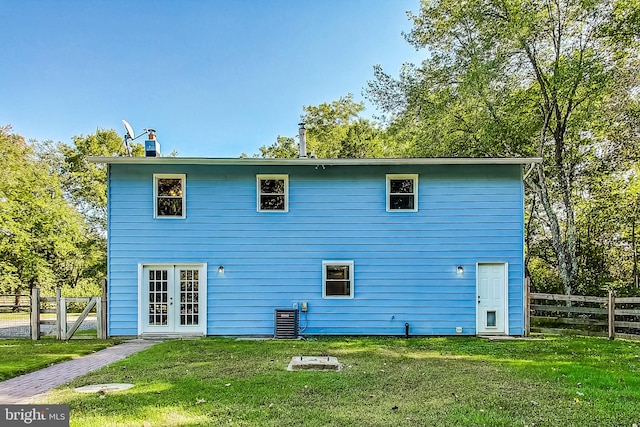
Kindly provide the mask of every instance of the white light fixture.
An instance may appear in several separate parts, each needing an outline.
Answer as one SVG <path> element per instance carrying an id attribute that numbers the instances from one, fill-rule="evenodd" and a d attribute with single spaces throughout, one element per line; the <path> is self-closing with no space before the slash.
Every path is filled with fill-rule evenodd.
<path id="1" fill-rule="evenodd" d="M 462 275 L 464 273 L 464 269 L 462 265 L 459 265 L 457 268 L 457 273 L 458 275 Z"/>
<path id="2" fill-rule="evenodd" d="M 224 266 L 222 265 L 221 264 L 218 268 L 218 272 L 219 274 L 223 274 L 224 272 Z"/>

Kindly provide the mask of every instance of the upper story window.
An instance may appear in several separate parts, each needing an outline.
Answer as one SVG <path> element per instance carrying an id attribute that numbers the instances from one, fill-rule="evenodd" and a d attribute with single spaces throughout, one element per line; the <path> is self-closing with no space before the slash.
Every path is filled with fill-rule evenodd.
<path id="1" fill-rule="evenodd" d="M 257 208 L 258 212 L 288 212 L 288 175 L 257 175 Z"/>
<path id="2" fill-rule="evenodd" d="M 418 174 L 387 174 L 386 179 L 387 211 L 418 211 Z"/>
<path id="3" fill-rule="evenodd" d="M 185 202 L 186 198 L 185 190 L 186 186 L 186 174 L 154 174 L 154 218 L 186 218 Z"/>
<path id="4" fill-rule="evenodd" d="M 323 261 L 323 271 L 322 275 L 323 285 L 323 298 L 354 298 L 354 261 Z"/>

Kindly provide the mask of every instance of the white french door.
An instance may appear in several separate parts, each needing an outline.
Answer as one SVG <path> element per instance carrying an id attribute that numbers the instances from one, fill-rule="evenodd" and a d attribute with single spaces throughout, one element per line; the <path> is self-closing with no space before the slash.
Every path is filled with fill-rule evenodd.
<path id="1" fill-rule="evenodd" d="M 140 321 L 142 333 L 165 334 L 206 334 L 206 266 L 202 264 L 192 265 L 147 265 L 141 266 L 141 317 Z"/>

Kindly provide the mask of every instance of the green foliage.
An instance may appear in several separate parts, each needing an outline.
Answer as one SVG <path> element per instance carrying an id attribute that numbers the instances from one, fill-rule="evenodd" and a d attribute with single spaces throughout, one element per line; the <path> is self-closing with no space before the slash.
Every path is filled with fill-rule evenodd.
<path id="1" fill-rule="evenodd" d="M 295 142 L 294 138 L 278 136 L 276 143 L 270 146 L 264 146 L 260 147 L 260 155 L 254 155 L 254 157 L 271 158 L 294 158 L 298 157 L 298 153 L 299 147 Z"/>
<path id="2" fill-rule="evenodd" d="M 305 106 L 303 115 L 300 119 L 306 124 L 308 139 L 308 150 L 315 153 L 317 158 L 368 158 L 393 157 L 397 154 L 393 140 L 386 138 L 385 134 L 373 121 L 360 117 L 365 108 L 362 102 L 358 103 L 354 102 L 353 95 L 349 94 L 329 103 L 322 103 L 317 106 Z"/>
<path id="3" fill-rule="evenodd" d="M 31 287 L 40 286 L 44 294 L 52 294 L 55 287 L 63 287 L 74 294 L 93 295 L 99 294 L 101 281 L 106 275 L 106 167 L 86 162 L 87 156 L 110 156 L 124 154 L 122 139 L 113 131 L 98 130 L 95 135 L 74 138 L 74 146 L 49 142 L 27 144 L 21 136 L 10 133 L 10 127 L 0 128 L 0 167 L 4 172 L 4 178 L 0 183 L 0 291 L 7 293 L 27 292 Z M 143 155 L 143 145 L 138 144 L 133 147 L 134 154 Z"/>
<path id="4" fill-rule="evenodd" d="M 549 268 L 549 264 L 542 260 L 544 258 L 537 257 L 533 257 L 528 265 L 528 272 L 532 285 L 532 290 L 536 292 L 547 293 L 562 293 L 563 289 L 562 285 L 562 281 L 556 269 Z"/>
<path id="5" fill-rule="evenodd" d="M 82 217 L 67 203 L 61 190 L 59 176 L 38 162 L 33 151 L 19 135 L 9 134 L 10 128 L 1 128 L 0 133 L 0 170 L 3 170 L 4 177 L 0 184 L 0 285 L 4 292 L 13 293 L 25 292 L 34 286 L 53 287 L 69 280 L 77 274 L 78 266 L 75 261 L 82 258 L 82 246 L 85 242 Z"/>
<path id="6" fill-rule="evenodd" d="M 301 121 L 306 124 L 307 134 L 307 155 L 314 155 L 319 158 L 368 158 L 395 157 L 401 153 L 394 139 L 389 137 L 376 123 L 360 116 L 365 109 L 364 104 L 355 102 L 352 95 L 349 94 L 329 103 L 322 103 L 317 106 L 304 106 Z M 253 157 L 274 158 L 295 158 L 299 156 L 299 147 L 294 138 L 278 136 L 277 141 L 270 146 L 260 146 L 260 153 Z"/>
<path id="7" fill-rule="evenodd" d="M 75 136 L 73 146 L 59 143 L 55 149 L 59 157 L 57 164 L 61 176 L 64 190 L 74 205 L 97 234 L 104 235 L 106 228 L 107 185 L 106 176 L 106 164 L 89 163 L 86 157 L 95 156 L 102 156 L 109 157 L 126 155 L 125 146 L 120 136 L 113 130 L 106 130 L 98 129 L 95 134 L 84 136 Z M 133 156 L 144 156 L 144 145 L 133 143 L 131 148 Z"/>

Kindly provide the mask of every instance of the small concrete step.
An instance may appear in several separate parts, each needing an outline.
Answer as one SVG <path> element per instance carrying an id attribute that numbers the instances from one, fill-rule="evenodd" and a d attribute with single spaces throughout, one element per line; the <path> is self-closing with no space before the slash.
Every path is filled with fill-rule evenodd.
<path id="1" fill-rule="evenodd" d="M 291 360 L 288 366 L 287 370 L 291 371 L 302 370 L 326 370 L 339 371 L 342 369 L 342 365 L 335 356 L 294 356 Z"/>

